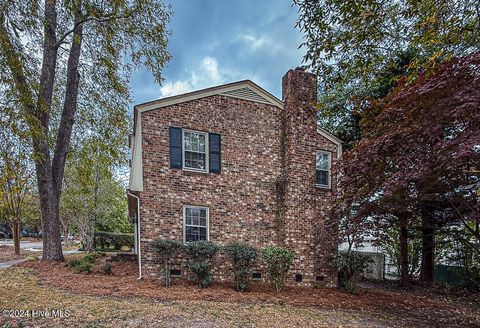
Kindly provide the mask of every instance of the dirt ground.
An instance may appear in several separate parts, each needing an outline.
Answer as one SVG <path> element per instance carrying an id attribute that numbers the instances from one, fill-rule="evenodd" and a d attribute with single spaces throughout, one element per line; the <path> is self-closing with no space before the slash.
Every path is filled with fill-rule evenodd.
<path id="1" fill-rule="evenodd" d="M 13 260 L 18 260 L 25 259 L 29 257 L 33 257 L 42 258 L 42 251 L 32 251 L 21 249 L 18 255 L 14 254 L 14 247 L 9 245 L 0 245 L 0 263 L 1 263 Z M 79 248 L 79 244 L 71 243 L 67 246 L 62 247 L 63 251 L 75 250 Z M 29 239 L 32 241 L 38 242 L 38 240 L 31 238 L 22 238 L 22 241 Z"/>
<path id="2" fill-rule="evenodd" d="M 24 259 L 30 256 L 37 256 L 41 257 L 42 253 L 40 252 L 34 252 L 26 250 L 21 249 L 19 255 L 14 254 L 14 250 L 13 246 L 1 245 L 0 246 L 0 263 L 9 261 L 14 260 Z"/>
<path id="3" fill-rule="evenodd" d="M 92 274 L 76 273 L 61 263 L 47 263 L 36 261 L 28 262 L 0 271 L 0 309 L 32 310 L 40 309 L 68 311 L 68 316 L 56 314 L 47 318 L 38 315 L 16 319 L 28 326 L 37 327 L 119 327 L 332 327 L 480 327 L 480 303 L 478 295 L 444 292 L 437 290 L 418 288 L 410 290 L 388 289 L 381 286 L 370 286 L 353 295 L 336 289 L 288 288 L 278 294 L 266 284 L 254 284 L 249 292 L 242 293 L 236 292 L 227 285 L 215 284 L 205 290 L 177 280 L 171 288 L 165 288 L 157 281 L 137 281 L 135 263 L 113 263 L 113 275 L 103 275 L 100 264 Z M 9 322 L 14 318 L 2 316 L 0 324 Z"/>

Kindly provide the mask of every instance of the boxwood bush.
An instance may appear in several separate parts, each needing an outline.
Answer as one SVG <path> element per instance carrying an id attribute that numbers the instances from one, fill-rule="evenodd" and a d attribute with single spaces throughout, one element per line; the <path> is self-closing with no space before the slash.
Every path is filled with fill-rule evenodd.
<path id="1" fill-rule="evenodd" d="M 193 278 L 196 283 L 202 288 L 206 287 L 210 284 L 211 278 L 210 272 L 211 268 L 210 263 L 218 251 L 219 247 L 213 243 L 209 241 L 198 241 L 194 242 L 190 242 L 185 245 L 185 252 L 189 258 L 189 263 L 188 265 L 190 270 L 193 274 Z"/>
<path id="2" fill-rule="evenodd" d="M 158 255 L 164 266 L 160 273 L 164 280 L 166 288 L 171 286 L 171 265 L 172 261 L 177 255 L 181 254 L 184 249 L 183 243 L 175 240 L 170 240 L 158 239 L 153 242 L 152 246 L 154 251 Z"/>
<path id="3" fill-rule="evenodd" d="M 71 267 L 72 268 L 77 272 L 82 272 L 91 273 L 96 263 L 96 261 L 99 257 L 104 256 L 104 253 L 95 252 L 93 253 L 89 253 L 85 254 L 82 258 L 78 259 L 73 259 L 69 260 L 66 264 L 67 267 Z"/>
<path id="4" fill-rule="evenodd" d="M 239 291 L 244 291 L 248 289 L 249 285 L 250 277 L 251 273 L 251 269 L 253 265 L 258 259 L 258 253 L 256 249 L 252 246 L 246 243 L 240 242 L 231 242 L 224 247 L 225 252 L 231 260 L 233 265 L 234 280 L 235 284 L 235 289 Z"/>
<path id="5" fill-rule="evenodd" d="M 263 249 L 263 261 L 267 264 L 269 277 L 270 275 L 271 282 L 275 287 L 278 293 L 284 286 L 286 279 L 286 275 L 293 261 L 294 256 L 293 252 L 285 248 L 278 246 L 269 246 Z"/>

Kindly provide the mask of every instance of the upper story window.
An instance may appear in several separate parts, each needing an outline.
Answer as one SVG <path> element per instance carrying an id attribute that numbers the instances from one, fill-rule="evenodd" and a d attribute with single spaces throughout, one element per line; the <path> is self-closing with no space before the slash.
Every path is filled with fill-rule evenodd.
<path id="1" fill-rule="evenodd" d="M 184 222 L 184 242 L 188 242 L 204 240 L 209 240 L 209 209 L 206 207 L 188 206 L 184 206 L 183 210 Z"/>
<path id="2" fill-rule="evenodd" d="M 183 168 L 205 172 L 209 171 L 208 170 L 208 134 L 204 132 L 193 131 L 189 130 L 183 130 Z"/>
<path id="3" fill-rule="evenodd" d="M 218 174 L 221 173 L 221 163 L 222 159 L 221 152 L 221 135 L 217 133 L 198 131 L 169 126 L 169 150 L 170 168 L 175 169 L 180 169 L 205 173 L 209 172 Z"/>
<path id="4" fill-rule="evenodd" d="M 318 151 L 316 154 L 316 186 L 323 188 L 331 188 L 331 153 L 324 151 Z"/>

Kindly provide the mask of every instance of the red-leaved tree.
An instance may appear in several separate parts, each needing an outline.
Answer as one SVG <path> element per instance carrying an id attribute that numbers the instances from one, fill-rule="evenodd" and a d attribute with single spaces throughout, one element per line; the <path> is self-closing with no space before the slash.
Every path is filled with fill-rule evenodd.
<path id="1" fill-rule="evenodd" d="M 359 206 L 358 216 L 385 223 L 385 217 L 395 217 L 390 222 L 400 227 L 400 239 L 402 283 L 407 284 L 408 267 L 402 267 L 408 263 L 407 244 L 409 222 L 416 214 L 421 218 L 422 250 L 420 279 L 426 282 L 433 281 L 435 245 L 435 232 L 438 228 L 459 219 L 454 210 L 458 200 L 470 202 L 473 213 L 464 214 L 471 219 L 478 215 L 478 195 L 465 187 L 479 181 L 478 171 L 480 160 L 480 52 L 465 57 L 453 59 L 440 65 L 433 71 L 421 75 L 410 84 L 400 80 L 399 86 L 385 98 L 372 103 L 369 112 L 362 121 L 363 139 L 349 152 L 345 154 L 343 166 L 344 174 L 342 181 L 344 202 Z"/>

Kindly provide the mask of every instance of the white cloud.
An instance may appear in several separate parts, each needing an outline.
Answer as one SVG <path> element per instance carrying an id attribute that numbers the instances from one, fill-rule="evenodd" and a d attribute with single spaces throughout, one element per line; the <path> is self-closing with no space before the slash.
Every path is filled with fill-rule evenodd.
<path id="1" fill-rule="evenodd" d="M 269 52 L 273 54 L 278 52 L 282 50 L 282 46 L 276 42 L 270 37 L 265 35 L 257 36 L 250 34 L 242 34 L 237 36 L 237 40 L 244 44 L 247 50 L 252 53 L 258 51 L 265 51 Z"/>
<path id="2" fill-rule="evenodd" d="M 262 37 L 256 37 L 252 35 L 246 34 L 248 35 L 241 35 L 240 34 L 239 39 L 248 45 L 248 46 L 251 50 L 255 51 L 271 44 L 270 40 L 268 38 Z"/>
<path id="3" fill-rule="evenodd" d="M 175 81 L 164 83 L 160 89 L 160 96 L 163 97 L 173 96 L 191 91 L 209 87 L 231 81 L 235 78 L 238 78 L 238 74 L 225 70 L 220 69 L 216 58 L 207 56 L 201 60 L 197 68 L 192 69 L 185 71 L 185 77 Z"/>
<path id="4" fill-rule="evenodd" d="M 222 77 L 221 74 L 218 69 L 218 64 L 215 58 L 209 57 L 205 57 L 202 62 L 202 66 L 201 67 L 208 73 L 207 75 L 212 81 L 216 83 L 221 82 Z"/>
<path id="5" fill-rule="evenodd" d="M 180 94 L 188 92 L 192 90 L 192 88 L 189 82 L 187 81 L 175 81 L 173 82 L 168 82 L 163 84 L 160 90 L 160 93 L 162 97 L 166 97 Z"/>

